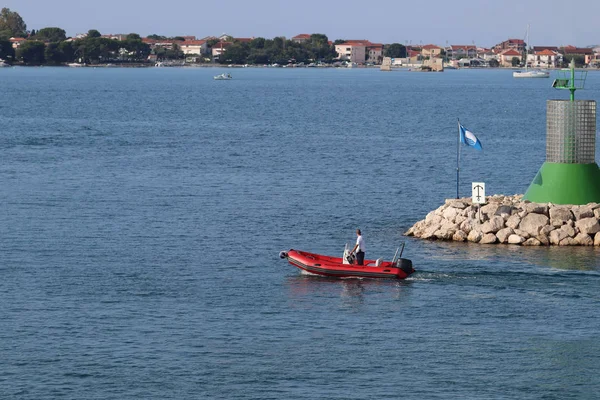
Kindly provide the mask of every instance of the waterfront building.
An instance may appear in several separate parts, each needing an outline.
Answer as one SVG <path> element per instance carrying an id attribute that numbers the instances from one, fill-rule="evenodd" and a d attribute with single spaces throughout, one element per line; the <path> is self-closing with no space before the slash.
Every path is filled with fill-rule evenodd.
<path id="1" fill-rule="evenodd" d="M 182 42 L 171 39 L 152 39 L 145 37 L 146 38 L 142 38 L 142 42 L 148 45 L 149 45 L 150 49 L 153 50 L 157 47 L 159 47 L 167 49 L 171 49 L 173 48 L 173 44 L 177 43 L 178 44 Z"/>
<path id="2" fill-rule="evenodd" d="M 116 40 L 122 41 L 126 39 L 128 35 L 126 34 L 105 34 L 101 35 L 102 38 L 106 38 Z"/>
<path id="3" fill-rule="evenodd" d="M 309 34 L 300 34 L 295 36 L 290 39 L 294 42 L 299 43 L 304 43 L 310 40 L 311 35 Z"/>
<path id="4" fill-rule="evenodd" d="M 178 43 L 179 46 L 185 55 L 194 54 L 198 55 L 207 54 L 209 51 L 207 42 L 204 40 L 186 40 L 186 41 Z"/>
<path id="5" fill-rule="evenodd" d="M 371 43 L 366 40 L 351 40 L 335 46 L 335 51 L 337 52 L 339 60 L 346 61 L 353 63 L 361 64 L 365 62 L 366 58 L 366 51 L 367 45 Z"/>
<path id="6" fill-rule="evenodd" d="M 443 48 L 432 44 L 427 44 L 429 45 L 424 45 L 421 49 L 421 54 L 422 58 L 436 58 L 441 56 L 441 51 L 442 53 Z"/>
<path id="7" fill-rule="evenodd" d="M 228 47 L 232 45 L 234 43 L 232 42 L 227 42 L 221 41 L 212 46 L 212 56 L 215 61 L 219 59 L 221 55 L 225 53 Z"/>
<path id="8" fill-rule="evenodd" d="M 519 53 L 524 53 L 527 45 L 524 40 L 520 39 L 509 39 L 505 41 L 498 44 L 493 47 L 493 49 L 497 54 L 501 53 L 506 50 L 510 50 L 511 49 L 516 51 Z"/>
<path id="9" fill-rule="evenodd" d="M 384 45 L 382 44 L 378 44 L 372 43 L 368 46 L 366 46 L 366 57 L 368 58 L 365 60 L 376 64 L 381 64 L 381 63 L 383 59 Z"/>
<path id="10" fill-rule="evenodd" d="M 518 58 L 520 64 L 523 60 L 522 53 L 514 49 L 507 49 L 509 50 L 505 50 L 499 54 L 499 62 L 500 66 L 506 67 L 510 67 L 513 66 L 512 63 L 513 58 Z"/>
<path id="11" fill-rule="evenodd" d="M 450 59 L 472 58 L 476 57 L 476 47 L 473 45 L 452 45 L 446 48 L 446 56 Z"/>
<path id="12" fill-rule="evenodd" d="M 596 68 L 600 68 L 600 46 L 597 46 L 592 49 L 594 53 L 594 54 L 590 63 L 590 65 L 596 67 Z"/>
<path id="13" fill-rule="evenodd" d="M 368 60 L 374 63 L 381 63 L 383 58 L 384 46 L 383 44 L 376 43 L 372 43 L 368 40 L 361 39 L 363 40 L 349 40 L 343 43 L 335 45 L 335 51 L 337 52 L 339 60 L 353 62 L 351 63 L 363 64 Z"/>
<path id="14" fill-rule="evenodd" d="M 527 54 L 527 64 L 530 66 L 540 68 L 555 68 L 561 65 L 563 60 L 563 56 L 558 51 L 554 51 L 549 49 L 544 49 L 540 51 L 536 51 L 532 54 Z"/>
<path id="15" fill-rule="evenodd" d="M 594 57 L 594 53 L 592 48 L 580 48 L 573 46 L 569 45 L 562 48 L 561 50 L 564 56 L 582 56 L 584 59 L 584 64 L 588 66 Z"/>
<path id="16" fill-rule="evenodd" d="M 11 42 L 13 49 L 17 49 L 26 39 L 24 38 L 18 38 L 12 37 L 8 40 Z"/>

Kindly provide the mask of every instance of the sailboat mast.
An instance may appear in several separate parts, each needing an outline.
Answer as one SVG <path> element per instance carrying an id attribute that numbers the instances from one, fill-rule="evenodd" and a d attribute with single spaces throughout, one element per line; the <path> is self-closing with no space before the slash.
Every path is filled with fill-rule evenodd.
<path id="1" fill-rule="evenodd" d="M 528 55 L 529 37 L 529 30 L 530 26 L 531 25 L 527 24 L 526 37 L 524 45 L 525 63 L 525 70 L 527 73 L 528 69 L 528 59 L 527 61 Z"/>

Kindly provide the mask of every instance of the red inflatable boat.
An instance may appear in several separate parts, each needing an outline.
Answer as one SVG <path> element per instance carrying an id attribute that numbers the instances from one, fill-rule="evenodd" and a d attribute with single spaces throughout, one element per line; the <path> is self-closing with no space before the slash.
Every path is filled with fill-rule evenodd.
<path id="1" fill-rule="evenodd" d="M 310 273 L 320 275 L 332 277 L 382 278 L 404 279 L 414 272 L 411 260 L 394 257 L 394 261 L 372 260 L 364 260 L 364 265 L 355 265 L 353 259 L 347 256 L 347 249 L 342 257 L 333 257 L 291 249 L 292 250 L 280 252 L 280 257 L 288 260 L 290 264 Z"/>

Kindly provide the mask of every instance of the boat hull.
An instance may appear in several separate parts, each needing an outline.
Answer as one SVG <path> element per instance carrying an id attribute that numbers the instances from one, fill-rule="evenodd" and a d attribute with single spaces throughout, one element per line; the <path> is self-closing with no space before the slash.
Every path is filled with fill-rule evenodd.
<path id="1" fill-rule="evenodd" d="M 344 264 L 342 258 L 326 256 L 292 249 L 288 251 L 280 253 L 280 257 L 287 259 L 289 263 L 300 269 L 313 274 L 330 277 L 347 278 L 373 278 L 404 279 L 414 272 L 411 260 L 400 258 L 397 262 L 385 261 L 379 262 L 376 260 L 365 260 L 364 265 L 348 264 Z"/>
<path id="2" fill-rule="evenodd" d="M 550 75 L 549 72 L 543 71 L 517 71 L 513 72 L 513 77 L 516 78 L 549 78 Z"/>

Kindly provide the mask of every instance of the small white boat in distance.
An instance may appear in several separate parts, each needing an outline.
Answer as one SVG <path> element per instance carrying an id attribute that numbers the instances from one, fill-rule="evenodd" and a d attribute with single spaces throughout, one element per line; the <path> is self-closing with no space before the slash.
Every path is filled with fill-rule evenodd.
<path id="1" fill-rule="evenodd" d="M 524 71 L 514 71 L 513 73 L 513 77 L 516 78 L 549 78 L 550 74 L 548 71 L 536 70 L 526 70 Z"/>
<path id="2" fill-rule="evenodd" d="M 222 74 L 214 76 L 214 80 L 231 80 L 232 78 L 231 74 L 227 73 L 222 73 Z"/>
<path id="3" fill-rule="evenodd" d="M 83 67 L 87 65 L 83 63 L 82 63 L 68 63 L 67 66 L 72 67 Z"/>
<path id="4" fill-rule="evenodd" d="M 544 71 L 536 69 L 529 70 L 528 61 L 528 52 L 526 47 L 525 50 L 525 71 L 513 71 L 513 78 L 549 78 L 550 74 L 548 71 Z M 528 24 L 525 41 L 526 45 L 529 43 L 529 26 Z"/>

